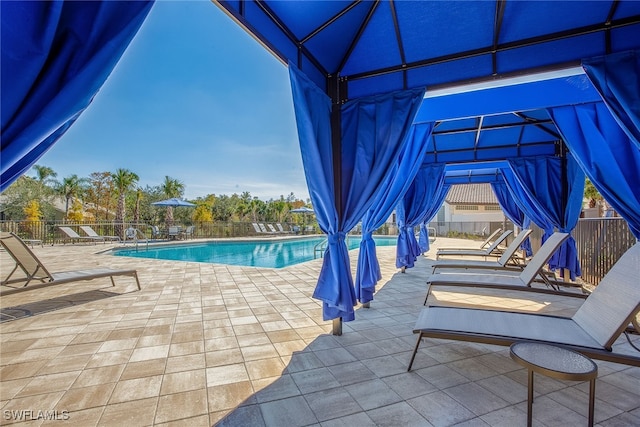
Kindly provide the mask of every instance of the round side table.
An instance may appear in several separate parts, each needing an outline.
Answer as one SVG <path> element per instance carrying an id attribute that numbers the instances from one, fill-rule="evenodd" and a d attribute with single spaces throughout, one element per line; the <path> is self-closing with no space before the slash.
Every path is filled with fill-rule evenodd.
<path id="1" fill-rule="evenodd" d="M 527 417 L 527 426 L 532 426 L 533 378 L 534 372 L 553 378 L 561 380 L 590 381 L 588 426 L 592 427 L 594 422 L 595 382 L 597 375 L 597 365 L 589 358 L 577 352 L 553 345 L 529 342 L 519 342 L 510 345 L 510 355 L 512 359 L 528 369 L 528 394 Z"/>

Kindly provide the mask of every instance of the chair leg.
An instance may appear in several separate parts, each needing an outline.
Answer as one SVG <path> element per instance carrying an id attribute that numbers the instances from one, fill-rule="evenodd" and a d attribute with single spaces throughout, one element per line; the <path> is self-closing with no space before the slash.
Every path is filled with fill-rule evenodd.
<path id="1" fill-rule="evenodd" d="M 407 369 L 408 372 L 411 371 L 412 365 L 416 356 L 419 346 L 423 337 L 423 335 L 421 332 L 419 335 L 411 357 L 410 362 Z"/>

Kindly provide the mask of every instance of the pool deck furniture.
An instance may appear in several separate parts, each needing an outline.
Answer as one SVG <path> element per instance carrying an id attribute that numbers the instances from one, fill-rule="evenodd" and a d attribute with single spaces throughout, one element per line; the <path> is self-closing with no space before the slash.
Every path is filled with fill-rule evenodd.
<path id="1" fill-rule="evenodd" d="M 9 274 L 0 284 L 4 286 L 20 283 L 21 287 L 2 292 L 3 296 L 25 290 L 30 290 L 60 284 L 109 277 L 112 285 L 115 286 L 114 276 L 128 276 L 134 278 L 138 289 L 141 289 L 136 270 L 130 269 L 121 270 L 109 268 L 96 268 L 57 272 L 50 272 L 21 239 L 16 234 L 1 232 L 0 237 L 0 244 L 17 264 Z M 19 269 L 24 273 L 23 277 L 11 278 Z M 39 283 L 30 285 L 34 281 Z"/>
<path id="2" fill-rule="evenodd" d="M 511 230 L 507 230 L 500 235 L 491 245 L 483 249 L 439 249 L 436 254 L 436 260 L 439 260 L 443 256 L 452 256 L 456 257 L 473 256 L 482 257 L 486 258 L 492 256 L 499 258 L 505 249 L 499 246 L 513 233 Z"/>
<path id="3" fill-rule="evenodd" d="M 521 231 L 518 235 L 507 247 L 501 256 L 497 261 L 449 260 L 451 259 L 437 261 L 432 264 L 432 273 L 435 273 L 436 270 L 440 268 L 459 268 L 466 269 L 470 268 L 477 269 L 482 269 L 486 268 L 493 269 L 511 269 L 515 271 L 521 271 L 525 266 L 512 260 L 523 241 L 531 234 L 532 230 L 526 229 Z M 512 265 L 508 265 L 510 261 L 512 261 Z"/>
<path id="4" fill-rule="evenodd" d="M 100 242 L 106 243 L 106 239 L 100 236 L 96 237 L 88 236 L 81 236 L 71 228 L 66 226 L 60 226 L 58 227 L 66 237 L 62 240 L 65 242 L 70 240 L 73 244 L 78 241 Z"/>
<path id="5" fill-rule="evenodd" d="M 556 379 L 574 381 L 589 381 L 588 426 L 593 427 L 594 423 L 595 384 L 598 373 L 598 367 L 590 358 L 574 351 L 561 347 L 538 343 L 528 342 L 520 342 L 510 345 L 510 357 L 528 370 L 527 426 L 532 427 L 532 415 L 534 380 L 534 372 Z"/>
<path id="6" fill-rule="evenodd" d="M 442 306 L 426 306 L 420 313 L 413 330 L 418 337 L 407 371 L 410 371 L 422 340 L 426 337 L 475 342 L 508 346 L 518 341 L 540 342 L 572 349 L 592 358 L 636 366 L 640 366 L 640 351 L 636 355 L 616 353 L 612 351 L 612 345 L 625 330 L 640 308 L 640 288 L 637 277 L 640 264 L 640 243 L 636 243 L 615 264 L 571 317 L 552 316 L 543 314 Z"/>
<path id="7" fill-rule="evenodd" d="M 90 226 L 85 226 L 87 225 L 83 226 L 78 227 L 89 237 L 98 238 L 102 238 L 107 241 L 119 241 L 122 239 L 118 236 L 100 235 Z"/>
<path id="8" fill-rule="evenodd" d="M 441 273 L 432 274 L 427 281 L 428 290 L 425 299 L 425 304 L 432 286 L 447 286 L 498 287 L 506 289 L 514 289 L 530 287 L 534 280 L 539 277 L 546 285 L 555 290 L 559 290 L 558 286 L 558 282 L 554 282 L 547 278 L 546 274 L 543 270 L 545 265 L 555 252 L 562 242 L 569 237 L 569 233 L 555 233 L 549 237 L 535 255 L 520 272 L 516 276 L 517 271 L 511 271 L 503 269 L 496 269 L 486 274 L 451 273 L 453 274 Z"/>
<path id="9" fill-rule="evenodd" d="M 488 245 L 492 242 L 495 237 L 499 235 L 502 231 L 502 228 L 498 228 L 490 234 L 483 242 L 481 242 L 478 248 L 473 248 L 474 249 L 485 249 L 487 245 Z M 472 249 L 472 248 L 466 247 L 462 248 L 452 247 L 441 247 L 443 248 L 439 248 L 439 250 L 467 250 Z"/>

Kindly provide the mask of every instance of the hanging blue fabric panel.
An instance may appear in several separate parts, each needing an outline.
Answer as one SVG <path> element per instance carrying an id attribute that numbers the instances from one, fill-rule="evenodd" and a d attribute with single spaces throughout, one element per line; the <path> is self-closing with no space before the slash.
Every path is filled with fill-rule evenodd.
<path id="1" fill-rule="evenodd" d="M 546 156 L 527 158 L 509 159 L 510 168 L 526 194 L 537 207 L 541 215 L 553 226 L 561 232 L 570 233 L 576 226 L 581 211 L 585 176 L 575 160 L 571 155 L 567 154 L 566 159 Z M 549 261 L 549 266 L 552 270 L 559 269 L 568 269 L 572 280 L 581 275 L 575 240 L 570 236 Z M 563 166 L 567 182 L 567 189 L 563 190 Z"/>
<path id="2" fill-rule="evenodd" d="M 551 112 L 552 117 L 572 153 L 595 187 L 607 201 L 629 224 L 630 229 L 636 238 L 640 239 L 640 150 L 622 129 L 602 102 L 583 105 L 554 108 Z"/>
<path id="3" fill-rule="evenodd" d="M 418 244 L 421 253 L 429 251 L 430 245 L 428 235 L 427 225 L 438 212 L 446 197 L 451 186 L 447 184 L 443 184 L 438 191 L 430 203 L 423 215 L 421 224 L 420 225 L 420 230 Z"/>
<path id="4" fill-rule="evenodd" d="M 541 239 L 543 244 L 548 237 L 552 235 L 554 231 L 554 225 L 542 214 L 540 209 L 535 202 L 524 189 L 513 173 L 510 167 L 509 169 L 503 169 L 502 174 L 504 181 L 512 199 L 524 214 L 528 218 L 539 227 L 545 231 Z"/>
<path id="5" fill-rule="evenodd" d="M 640 149 L 640 50 L 612 54 L 583 61 L 583 67 L 587 75 L 596 89 L 600 94 L 615 119 L 631 140 L 635 143 L 637 148 Z"/>
<path id="6" fill-rule="evenodd" d="M 412 268 L 421 251 L 413 230 L 415 226 L 423 222 L 427 213 L 436 204 L 444 186 L 445 164 L 430 164 L 421 168 L 403 198 L 396 207 L 397 223 L 399 231 L 397 245 L 396 268 Z M 436 212 L 442 202 L 435 207 Z"/>
<path id="7" fill-rule="evenodd" d="M 518 206 L 508 189 L 503 179 L 502 181 L 491 183 L 491 184 L 499 204 L 503 211 L 506 217 L 512 221 L 516 225 L 522 229 L 525 229 L 525 222 L 529 222 L 526 216 Z M 519 247 L 526 252 L 526 256 L 532 256 L 533 252 L 532 251 L 531 243 L 528 236 Z"/>
<path id="8" fill-rule="evenodd" d="M 323 301 L 323 319 L 328 320 L 341 317 L 344 321 L 354 320 L 356 299 L 345 236 L 361 219 L 374 201 L 405 146 L 407 133 L 424 95 L 424 89 L 396 92 L 348 102 L 341 107 L 341 194 L 340 207 L 336 206 L 335 199 L 333 156 L 330 119 L 332 106 L 328 97 L 306 76 L 293 65 L 289 64 L 296 119 L 306 180 L 320 227 L 327 235 L 328 243 L 314 297 Z"/>
<path id="9" fill-rule="evenodd" d="M 363 304 L 372 301 L 376 283 L 382 278 L 376 252 L 376 247 L 372 235 L 392 214 L 393 210 L 408 188 L 418 171 L 428 147 L 431 133 L 433 129 L 432 123 L 411 126 L 404 150 L 389 176 L 381 188 L 375 201 L 362 219 L 362 239 L 358 259 L 355 287 L 357 299 Z"/>
<path id="10" fill-rule="evenodd" d="M 113 1 L 57 2 L 3 2 L 1 4 L 1 84 L 2 88 L 1 107 L 1 165 L 0 188 L 1 192 L 33 165 L 66 131 L 89 105 L 95 95 L 107 78 L 143 22 L 152 6 L 152 1 L 120 2 Z"/>

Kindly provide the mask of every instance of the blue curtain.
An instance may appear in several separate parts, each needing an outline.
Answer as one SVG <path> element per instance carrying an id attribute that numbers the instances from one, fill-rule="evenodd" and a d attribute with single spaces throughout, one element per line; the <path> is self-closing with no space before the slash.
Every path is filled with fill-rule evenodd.
<path id="1" fill-rule="evenodd" d="M 445 164 L 431 164 L 421 167 L 419 171 L 402 199 L 396 207 L 397 223 L 399 230 L 397 245 L 396 268 L 412 268 L 421 251 L 413 230 L 415 226 L 423 222 L 429 210 L 433 209 L 443 191 L 445 170 Z M 437 213 L 438 204 L 434 209 Z"/>
<path id="2" fill-rule="evenodd" d="M 640 51 L 635 50 L 598 57 L 583 61 L 583 67 L 590 80 L 603 99 L 615 119 L 633 143 L 640 149 Z"/>
<path id="3" fill-rule="evenodd" d="M 515 177 L 528 197 L 529 202 L 533 202 L 538 209 L 538 213 L 550 224 L 561 232 L 569 233 L 575 228 L 581 212 L 585 178 L 584 174 L 573 157 L 568 153 L 565 160 L 557 157 L 541 156 L 537 157 L 508 159 L 509 165 Z M 575 240 L 570 236 L 549 261 L 549 266 L 552 270 L 559 269 L 569 269 L 571 279 L 581 275 Z M 563 190 L 563 168 L 565 169 L 567 188 Z M 548 234 L 549 230 L 544 230 Z"/>
<path id="4" fill-rule="evenodd" d="M 332 131 L 330 119 L 332 108 L 330 99 L 306 76 L 290 63 L 289 67 L 296 119 L 306 180 L 320 228 L 327 234 L 328 243 L 314 297 L 323 301 L 323 319 L 328 320 L 340 317 L 345 321 L 353 320 L 356 299 L 345 236 L 361 219 L 374 201 L 403 149 L 406 142 L 406 135 L 424 96 L 424 89 L 397 92 L 346 102 L 341 108 L 341 171 L 334 171 Z M 335 198 L 334 176 L 337 172 L 340 177 L 341 206 L 337 206 Z"/>
<path id="5" fill-rule="evenodd" d="M 618 124 L 609 111 L 601 102 L 586 105 L 559 107 L 551 110 L 551 115 L 570 150 L 595 187 L 607 201 L 629 224 L 630 229 L 636 238 L 640 239 L 640 150 Z"/>
<path id="6" fill-rule="evenodd" d="M 428 123 L 411 126 L 405 148 L 393 170 L 381 188 L 375 201 L 362 219 L 362 239 L 358 259 L 355 287 L 357 299 L 362 303 L 372 302 L 376 283 L 382 278 L 376 252 L 375 242 L 372 236 L 373 232 L 387 220 L 413 180 L 419 169 L 429 144 L 431 132 L 434 124 Z"/>
<path id="7" fill-rule="evenodd" d="M 428 235 L 427 225 L 438 212 L 444 201 L 451 185 L 444 183 L 430 203 L 430 205 L 424 213 L 422 221 L 420 225 L 420 230 L 418 242 L 418 246 L 420 249 L 420 254 L 429 251 L 430 245 Z"/>
<path id="8" fill-rule="evenodd" d="M 516 225 L 522 229 L 526 229 L 530 224 L 530 220 L 518 206 L 507 187 L 507 185 L 502 179 L 502 181 L 491 183 L 493 190 L 500 205 L 506 217 L 512 221 Z M 531 256 L 533 254 L 530 240 L 529 240 L 528 236 L 523 242 L 520 247 L 525 252 L 527 256 Z"/>
<path id="9" fill-rule="evenodd" d="M 107 78 L 143 22 L 152 6 L 152 1 L 120 2 L 113 1 L 57 2 L 17 2 L 2 1 L 1 6 L 1 116 L 1 159 L 0 192 L 6 188 L 33 165 L 66 131 L 89 105 L 95 95 Z"/>

